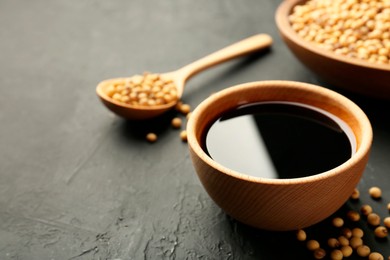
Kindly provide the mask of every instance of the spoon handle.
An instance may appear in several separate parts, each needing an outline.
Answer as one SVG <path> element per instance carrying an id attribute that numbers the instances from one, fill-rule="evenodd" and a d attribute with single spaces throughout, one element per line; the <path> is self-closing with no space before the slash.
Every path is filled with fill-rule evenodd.
<path id="1" fill-rule="evenodd" d="M 196 74 L 212 66 L 219 64 L 228 60 L 254 52 L 269 47 L 272 43 L 272 39 L 269 35 L 265 34 L 258 34 L 242 40 L 206 56 L 192 63 L 185 66 L 178 71 L 182 74 L 183 80 L 185 81 Z"/>

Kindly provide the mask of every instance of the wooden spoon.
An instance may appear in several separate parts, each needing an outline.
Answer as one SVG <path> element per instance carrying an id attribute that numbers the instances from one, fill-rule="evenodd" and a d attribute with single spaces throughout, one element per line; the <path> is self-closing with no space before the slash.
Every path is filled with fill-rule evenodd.
<path id="1" fill-rule="evenodd" d="M 267 48 L 272 44 L 272 38 L 266 34 L 258 34 L 250 37 L 224 48 L 179 69 L 178 70 L 166 73 L 160 75 L 165 78 L 173 81 L 177 88 L 178 99 L 176 99 L 168 104 L 149 106 L 135 106 L 115 100 L 109 97 L 106 90 L 112 83 L 125 80 L 129 78 L 119 78 L 106 80 L 99 83 L 96 89 L 97 94 L 106 107 L 116 114 L 124 118 L 137 120 L 153 118 L 165 112 L 175 106 L 182 96 L 185 84 L 187 80 L 196 74 L 210 67 L 234 58 Z"/>

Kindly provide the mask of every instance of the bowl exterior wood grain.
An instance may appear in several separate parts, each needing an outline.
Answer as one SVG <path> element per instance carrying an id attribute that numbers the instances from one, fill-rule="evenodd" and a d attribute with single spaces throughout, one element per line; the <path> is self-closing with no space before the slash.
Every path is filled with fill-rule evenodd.
<path id="1" fill-rule="evenodd" d="M 187 131 L 189 148 L 194 167 L 201 182 L 208 194 L 225 212 L 241 222 L 258 228 L 272 230 L 293 230 L 306 227 L 317 223 L 326 218 L 339 209 L 348 199 L 362 176 L 368 159 L 372 140 L 372 130 L 369 121 L 361 109 L 348 99 L 330 90 L 320 87 L 303 83 L 284 81 L 263 81 L 244 84 L 226 89 L 213 95 L 201 103 L 193 112 L 187 127 Z M 212 160 L 202 149 L 202 141 L 210 124 L 214 121 L 225 111 L 236 108 L 238 105 L 252 103 L 262 101 L 289 101 L 303 103 L 321 108 L 343 119 L 353 130 L 357 143 L 357 151 L 348 161 L 333 169 L 323 173 L 302 178 L 290 179 L 268 179 L 250 176 L 229 169 Z"/>
<path id="2" fill-rule="evenodd" d="M 390 66 L 383 64 L 376 64 L 357 59 L 355 59 L 333 53 L 333 52 L 321 49 L 313 44 L 304 40 L 295 33 L 291 27 L 289 22 L 288 17 L 295 5 L 304 3 L 306 1 L 298 0 L 285 0 L 278 8 L 275 15 L 276 23 L 282 38 L 292 52 L 305 66 L 327 82 L 333 85 L 347 90 L 352 92 L 383 99 L 390 99 Z"/>

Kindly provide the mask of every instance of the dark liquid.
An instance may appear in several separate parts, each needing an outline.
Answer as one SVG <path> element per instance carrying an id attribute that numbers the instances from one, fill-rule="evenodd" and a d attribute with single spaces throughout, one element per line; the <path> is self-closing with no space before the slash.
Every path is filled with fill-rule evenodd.
<path id="1" fill-rule="evenodd" d="M 317 174 L 331 169 L 340 165 L 349 159 L 355 151 L 355 137 L 345 122 L 333 115 L 313 107 L 291 102 L 261 102 L 240 107 L 225 114 L 211 125 L 204 139 L 204 149 L 212 159 L 226 167 L 244 174 L 267 178 L 297 178 Z"/>

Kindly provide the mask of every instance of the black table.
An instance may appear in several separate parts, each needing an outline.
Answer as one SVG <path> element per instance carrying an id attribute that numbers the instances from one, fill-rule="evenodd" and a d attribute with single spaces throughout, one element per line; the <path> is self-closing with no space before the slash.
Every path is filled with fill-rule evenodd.
<path id="1" fill-rule="evenodd" d="M 212 93 L 239 83 L 272 79 L 301 81 L 322 85 L 343 93 L 360 105 L 370 118 L 374 129 L 374 140 L 371 157 L 359 188 L 362 194 L 358 202 L 348 202 L 336 215 L 342 216 L 349 209 L 359 210 L 362 204 L 368 203 L 383 217 L 390 215 L 385 205 L 390 201 L 390 159 L 390 138 L 389 101 L 372 99 L 345 92 L 320 81 L 293 56 L 281 40 L 274 22 L 274 13 L 280 1 L 267 0 L 223 1 L 140 1 L 58 1 L 26 1 L 2 0 L 0 6 L 0 259 L 310 259 L 311 255 L 302 243 L 296 240 L 293 232 L 274 232 L 258 230 L 239 223 L 222 212 L 207 195 L 200 183 L 191 164 L 186 144 L 179 139 L 179 130 L 172 129 L 169 122 L 174 112 L 157 119 L 137 124 L 117 117 L 103 107 L 95 94 L 95 86 L 103 79 L 130 75 L 146 71 L 163 72 L 176 69 L 225 46 L 254 34 L 267 33 L 273 37 L 274 43 L 270 51 L 234 60 L 199 74 L 188 82 L 183 100 L 194 108 Z M 356 225 L 366 230 L 365 243 L 388 257 L 390 252 L 389 240 L 378 241 L 363 218 Z M 307 230 L 309 237 L 323 241 L 333 232 L 329 219 Z M 368 187 L 379 185 L 383 190 L 383 200 L 373 201 L 367 194 Z M 146 143 L 144 135 L 147 131 L 157 131 L 159 138 L 155 144 Z"/>

